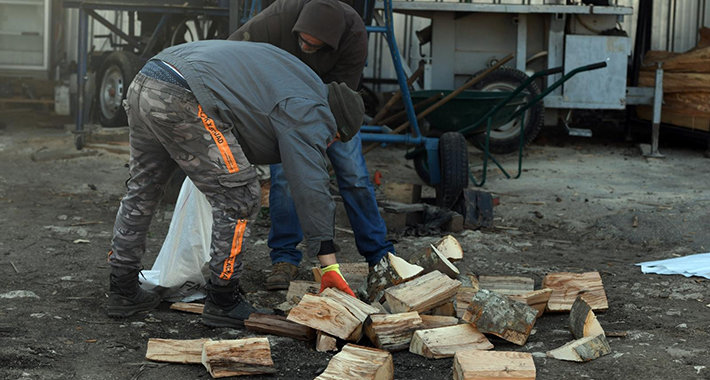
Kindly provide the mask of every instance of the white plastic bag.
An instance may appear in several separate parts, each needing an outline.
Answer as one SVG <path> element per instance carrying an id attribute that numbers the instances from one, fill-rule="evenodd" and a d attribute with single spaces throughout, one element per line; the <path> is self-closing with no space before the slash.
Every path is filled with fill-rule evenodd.
<path id="1" fill-rule="evenodd" d="M 210 248 L 212 225 L 212 212 L 211 207 L 204 194 L 200 192 L 190 179 L 186 177 L 178 197 L 168 233 L 158 256 L 151 270 L 142 272 L 145 279 L 141 278 L 143 288 L 156 290 L 164 300 L 172 302 L 182 301 L 187 302 L 205 297 L 203 291 L 209 277 Z"/>

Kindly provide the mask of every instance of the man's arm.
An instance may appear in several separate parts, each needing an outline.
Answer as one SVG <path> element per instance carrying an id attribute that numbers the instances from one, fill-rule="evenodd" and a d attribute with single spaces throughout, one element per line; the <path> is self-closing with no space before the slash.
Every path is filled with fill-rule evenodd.
<path id="1" fill-rule="evenodd" d="M 278 139 L 280 155 L 307 245 L 308 253 L 312 255 L 334 253 L 334 216 L 335 206 L 329 191 L 329 176 L 327 171 L 326 152 L 328 142 L 333 140 L 335 133 L 335 121 L 327 106 L 316 103 L 310 99 L 292 98 L 280 103 L 271 113 L 271 120 Z"/>

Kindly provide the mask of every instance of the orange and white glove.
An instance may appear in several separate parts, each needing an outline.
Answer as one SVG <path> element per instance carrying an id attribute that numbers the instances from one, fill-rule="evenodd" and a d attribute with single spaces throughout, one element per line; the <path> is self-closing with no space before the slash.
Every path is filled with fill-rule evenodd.
<path id="1" fill-rule="evenodd" d="M 321 268 L 321 287 L 320 292 L 322 292 L 327 288 L 334 288 L 342 291 L 354 297 L 355 295 L 342 275 L 339 268 L 339 264 L 333 264 L 328 266 Z"/>

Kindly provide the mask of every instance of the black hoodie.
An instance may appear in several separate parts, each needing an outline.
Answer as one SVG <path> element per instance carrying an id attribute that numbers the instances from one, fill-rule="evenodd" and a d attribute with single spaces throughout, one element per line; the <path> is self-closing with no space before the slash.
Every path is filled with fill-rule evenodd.
<path id="1" fill-rule="evenodd" d="M 263 42 L 274 45 L 294 55 L 304 62 L 320 76 L 324 83 L 337 82 L 345 82 L 351 89 L 356 90 L 367 58 L 367 35 L 363 21 L 356 11 L 348 5 L 336 0 L 277 0 L 230 36 L 229 40 Z M 326 46 L 311 54 L 305 53 L 300 49 L 297 32 L 302 32 L 313 36 L 324 42 Z"/>

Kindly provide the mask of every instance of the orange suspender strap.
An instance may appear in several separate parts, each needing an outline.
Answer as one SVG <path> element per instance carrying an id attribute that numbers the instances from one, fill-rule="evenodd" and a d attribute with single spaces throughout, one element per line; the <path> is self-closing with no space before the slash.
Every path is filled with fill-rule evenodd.
<path id="1" fill-rule="evenodd" d="M 229 257 L 225 260 L 222 272 L 219 277 L 224 280 L 230 280 L 232 275 L 234 271 L 234 264 L 237 256 L 241 253 L 244 234 L 246 229 L 247 219 L 240 219 L 236 225 L 233 239 L 231 247 L 231 251 Z"/>
<path id="2" fill-rule="evenodd" d="M 201 105 L 198 105 L 198 115 L 201 119 L 206 129 L 213 138 L 220 152 L 224 162 L 230 174 L 231 173 L 235 173 L 239 171 L 239 168 L 229 147 L 223 135 L 215 126 L 214 121 L 207 116 L 203 111 Z"/>

